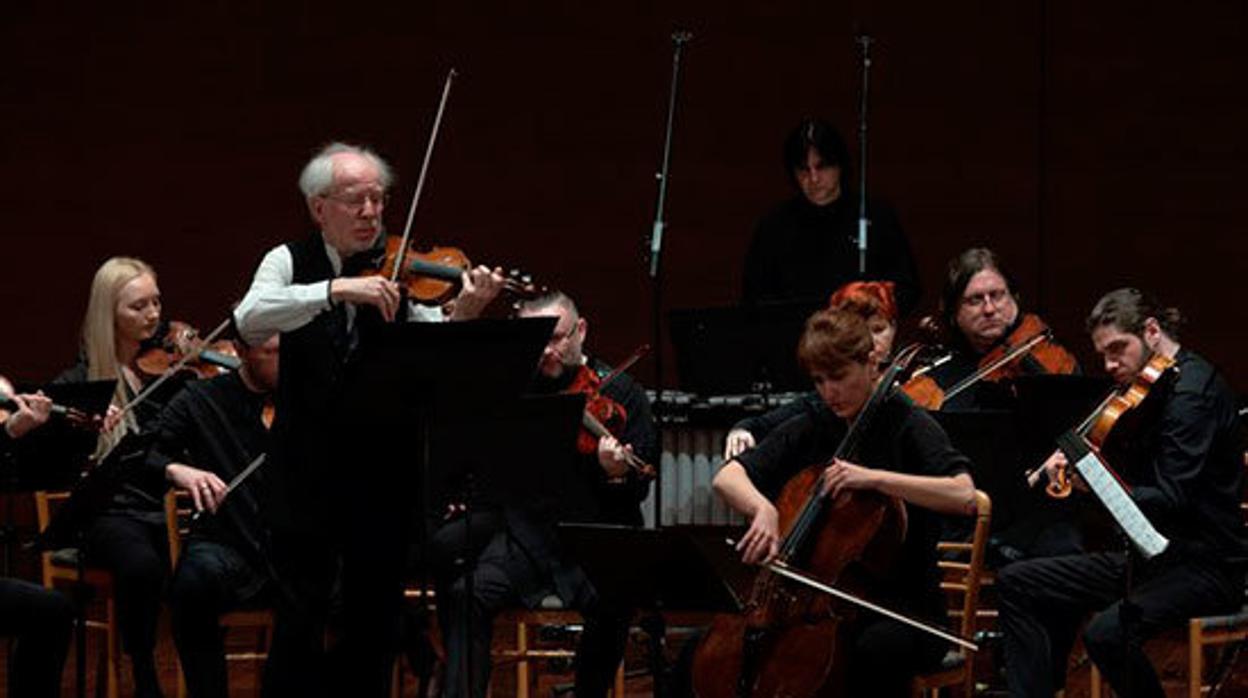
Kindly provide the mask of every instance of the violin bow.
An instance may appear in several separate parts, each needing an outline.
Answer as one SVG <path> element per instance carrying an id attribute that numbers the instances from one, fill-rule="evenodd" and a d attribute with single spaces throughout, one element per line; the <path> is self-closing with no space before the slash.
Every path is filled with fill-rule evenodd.
<path id="1" fill-rule="evenodd" d="M 609 384 L 646 354 L 651 348 L 649 344 L 642 344 L 624 361 L 606 375 L 600 382 L 598 387 L 599 393 Z"/>
<path id="2" fill-rule="evenodd" d="M 122 442 L 122 438 L 128 429 L 124 417 L 149 397 L 156 390 L 194 358 L 202 347 L 209 345 L 232 324 L 233 320 L 232 316 L 227 316 L 208 336 L 198 340 L 195 350 L 186 352 L 181 359 L 168 367 L 160 376 L 145 387 L 133 398 L 125 403 L 120 409 L 117 426 L 108 434 L 109 440 L 108 446 L 98 453 L 95 457 L 95 463 L 103 462 L 116 448 Z"/>
<path id="3" fill-rule="evenodd" d="M 442 119 L 444 114 L 453 80 L 458 73 L 452 66 L 446 76 L 440 101 L 435 117 L 427 147 L 409 209 L 390 281 L 397 282 L 400 274 L 404 254 L 411 239 L 411 231 L 418 202 L 422 193 L 433 151 L 438 135 Z"/>
<path id="4" fill-rule="evenodd" d="M 956 384 L 945 393 L 945 402 L 999 368 L 1009 363 L 1025 353 L 1038 344 L 1051 338 L 1052 334 L 1051 330 L 1045 329 L 1014 347 L 999 359 L 980 369 Z"/>

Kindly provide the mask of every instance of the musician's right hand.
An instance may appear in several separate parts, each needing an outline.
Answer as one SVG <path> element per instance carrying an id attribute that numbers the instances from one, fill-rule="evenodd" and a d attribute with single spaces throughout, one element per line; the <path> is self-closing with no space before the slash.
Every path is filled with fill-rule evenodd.
<path id="1" fill-rule="evenodd" d="M 165 467 L 166 479 L 176 486 L 190 492 L 196 512 L 206 509 L 215 513 L 226 495 L 227 486 L 225 482 L 214 473 L 178 463 L 170 463 Z"/>
<path id="2" fill-rule="evenodd" d="M 768 501 L 760 504 L 752 519 L 750 527 L 736 546 L 736 550 L 741 551 L 743 561 L 748 564 L 766 564 L 777 556 L 779 545 L 779 529 L 778 512 L 775 506 Z"/>
<path id="3" fill-rule="evenodd" d="M 111 432 L 119 423 L 123 416 L 121 409 L 116 404 L 110 404 L 104 417 L 102 430 L 105 432 Z"/>
<path id="4" fill-rule="evenodd" d="M 728 434 L 726 438 L 724 450 L 724 461 L 726 462 L 733 459 L 741 453 L 755 446 L 756 442 L 754 436 L 747 430 L 739 428 L 734 428 Z"/>
<path id="5" fill-rule="evenodd" d="M 398 285 L 379 275 L 360 277 L 341 277 L 333 279 L 330 283 L 330 297 L 335 302 L 348 302 L 358 304 L 374 305 L 388 322 L 394 320 L 400 303 L 400 294 Z"/>

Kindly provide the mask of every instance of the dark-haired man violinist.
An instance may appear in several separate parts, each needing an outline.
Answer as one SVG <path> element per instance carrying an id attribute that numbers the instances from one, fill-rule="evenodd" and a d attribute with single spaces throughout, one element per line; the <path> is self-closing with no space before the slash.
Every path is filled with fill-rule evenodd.
<path id="1" fill-rule="evenodd" d="M 1119 695 L 1164 697 L 1160 682 L 1141 645 L 1167 626 L 1183 624 L 1189 617 L 1225 613 L 1240 608 L 1243 601 L 1246 541 L 1240 511 L 1243 465 L 1243 448 L 1234 393 L 1211 363 L 1179 343 L 1179 311 L 1163 307 L 1135 288 L 1122 288 L 1100 298 L 1086 324 L 1107 372 L 1120 384 L 1129 383 L 1157 353 L 1176 360 L 1177 373 L 1171 385 L 1158 385 L 1152 408 L 1144 411 L 1111 465 L 1128 482 L 1130 496 L 1170 545 L 1151 560 L 1121 552 L 1106 552 L 1023 561 L 1003 568 L 996 579 L 1007 652 L 1007 678 L 1012 696 L 1050 696 L 1063 687 L 1066 663 L 1077 625 L 1091 612 L 1083 637 L 1088 654 Z M 1067 462 L 1059 451 L 1043 465 L 1050 477 Z"/>

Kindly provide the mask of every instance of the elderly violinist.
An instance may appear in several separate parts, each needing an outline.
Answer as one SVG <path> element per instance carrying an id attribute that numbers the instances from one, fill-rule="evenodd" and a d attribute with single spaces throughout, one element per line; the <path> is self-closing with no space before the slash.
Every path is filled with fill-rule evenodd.
<path id="1" fill-rule="evenodd" d="M 1123 288 L 1102 296 L 1086 320 L 1093 346 L 1103 359 L 1105 369 L 1118 384 L 1129 384 L 1156 354 L 1176 360 L 1177 373 L 1172 383 L 1154 385 L 1142 414 L 1108 464 L 1130 484 L 1130 496 L 1156 529 L 1171 542 L 1164 552 L 1146 561 L 1122 551 L 1026 560 L 1003 568 L 996 579 L 1006 646 L 1006 674 L 1012 696 L 1050 696 L 1063 687 L 1067 658 L 1079 623 L 1091 613 L 1082 637 L 1089 656 L 1120 696 L 1164 696 L 1163 689 L 1141 645 L 1166 627 L 1184 624 L 1190 617 L 1227 613 L 1242 607 L 1247 547 L 1240 507 L 1243 478 L 1242 444 L 1235 397 L 1229 385 L 1209 362 L 1179 343 L 1179 311 L 1164 307 L 1137 289 Z M 1043 466 L 1051 476 L 1067 459 L 1056 452 Z"/>
<path id="2" fill-rule="evenodd" d="M 888 396 L 863 434 L 858 462 L 831 460 L 823 476 L 828 498 L 853 490 L 868 490 L 899 498 L 904 504 L 908 528 L 896 567 L 884 579 L 872 580 L 874 600 L 893 610 L 938 625 L 945 623 L 946 613 L 936 562 L 938 514 L 973 514 L 974 488 L 966 458 L 954 449 L 936 421 L 896 392 Z M 745 563 L 767 562 L 777 555 L 783 534 L 774 498 L 789 479 L 807 467 L 830 460 L 852 422 L 870 398 L 881 375 L 868 325 L 858 314 L 827 309 L 810 316 L 798 345 L 798 358 L 811 376 L 824 408 L 818 413 L 805 413 L 786 422 L 758 444 L 725 464 L 712 481 L 714 489 L 732 508 L 749 518 L 749 528 L 737 546 Z M 862 625 L 850 632 L 849 695 L 908 695 L 910 677 L 938 665 L 947 648 L 943 642 L 906 625 L 881 616 L 863 616 Z"/>
<path id="3" fill-rule="evenodd" d="M 379 275 L 354 276 L 373 259 L 360 260 L 383 244 L 383 216 L 392 179 L 391 169 L 374 151 L 335 142 L 321 150 L 304 167 L 298 182 L 316 231 L 270 250 L 261 261 L 248 292 L 234 313 L 241 338 L 256 346 L 276 334 L 282 335 L 272 450 L 266 469 L 273 495 L 266 508 L 272 533 L 272 560 L 282 578 L 290 582 L 295 600 L 279 605 L 274 644 L 266 669 L 265 694 L 273 696 L 317 696 L 337 689 L 327 684 L 324 657 L 325 624 L 339 557 L 343 559 L 345 677 L 354 695 L 386 695 L 401 606 L 401 580 L 407 528 L 400 501 L 370 513 L 366 499 L 380 490 L 396 497 L 400 487 L 361 476 L 367 463 L 358 463 L 338 415 L 348 361 L 358 355 L 359 327 L 367 318 L 432 321 L 469 319 L 478 315 L 500 290 L 504 278 L 497 272 L 480 266 L 465 273 L 452 312 L 405 305 L 398 285 Z M 378 514 L 394 518 L 394 525 L 371 531 L 368 525 Z"/>
<path id="4" fill-rule="evenodd" d="M 509 605 L 535 606 L 551 595 L 557 595 L 565 607 L 581 610 L 586 621 L 576 654 L 576 696 L 605 696 L 624 651 L 632 609 L 597 594 L 576 563 L 560 554 L 552 523 L 544 514 L 508 505 L 504 510 L 474 514 L 474 520 L 491 531 L 472 535 L 479 542 L 471 576 L 466 568 L 448 563 L 460 550 L 463 525 L 457 518 L 447 523 L 435 537 L 436 558 L 448 561 L 435 565 L 439 579 L 439 615 L 447 650 L 446 696 L 485 696 L 489 678 L 492 623 L 495 615 Z M 580 453 L 576 463 L 577 475 L 594 501 L 586 503 L 593 522 L 637 526 L 643 523 L 639 505 L 649 491 L 649 480 L 629 463 L 638 460 L 653 464 L 658 454 L 658 435 L 644 390 L 626 374 L 620 374 L 600 392 L 623 408 L 626 419 L 616 434 L 594 439 L 594 449 Z M 556 291 L 520 305 L 520 317 L 550 316 L 558 321 L 540 359 L 534 392 L 547 393 L 566 392 L 585 371 L 605 377 L 610 367 L 585 355 L 584 344 L 590 327 L 571 298 Z M 464 655 L 471 652 L 472 692 L 465 694 Z M 464 616 L 466 594 L 471 594 L 472 618 Z"/>

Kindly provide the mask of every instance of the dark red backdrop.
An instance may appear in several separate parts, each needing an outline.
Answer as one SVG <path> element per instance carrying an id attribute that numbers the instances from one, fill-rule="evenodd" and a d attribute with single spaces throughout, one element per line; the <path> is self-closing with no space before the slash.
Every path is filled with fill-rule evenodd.
<path id="1" fill-rule="evenodd" d="M 461 70 L 416 226 L 419 239 L 460 244 L 477 258 L 519 264 L 575 294 L 593 323 L 593 346 L 608 360 L 621 358 L 648 336 L 650 304 L 641 252 L 652 218 L 671 57 L 669 34 L 675 23 L 692 28 L 674 150 L 665 269 L 669 307 L 730 304 L 739 293 L 741 261 L 754 218 L 786 192 L 777 143 L 805 113 L 826 114 L 851 132 L 857 88 L 853 26 L 857 20 L 877 38 L 872 89 L 872 188 L 898 206 L 919 261 L 930 308 L 946 258 L 969 244 L 991 244 L 1014 262 L 1025 296 L 1087 361 L 1080 320 L 1100 292 L 1127 282 L 1149 287 L 1189 313 L 1188 341 L 1223 366 L 1238 386 L 1248 385 L 1248 363 L 1238 351 L 1248 317 L 1236 290 L 1245 273 L 1247 201 L 1237 190 L 1248 174 L 1247 4 L 1209 1 L 1121 10 L 1073 0 L 990 3 L 846 2 L 764 3 L 562 3 L 460 3 L 440 8 L 412 3 L 341 3 L 330 9 L 289 1 L 197 3 L 195 10 L 121 4 L 79 15 L 29 7 L 7 8 L 0 33 L 0 138 L 4 341 L 0 343 L 0 371 L 42 379 L 70 361 L 92 271 L 109 254 L 137 254 L 156 265 L 171 314 L 211 327 L 244 291 L 257 259 L 269 246 L 308 230 L 294 178 L 308 153 L 330 138 L 367 142 L 391 159 L 402 176 L 400 196 L 410 196 L 444 73 L 452 64 Z M 406 206 L 394 206 L 387 218 L 397 228 Z"/>

